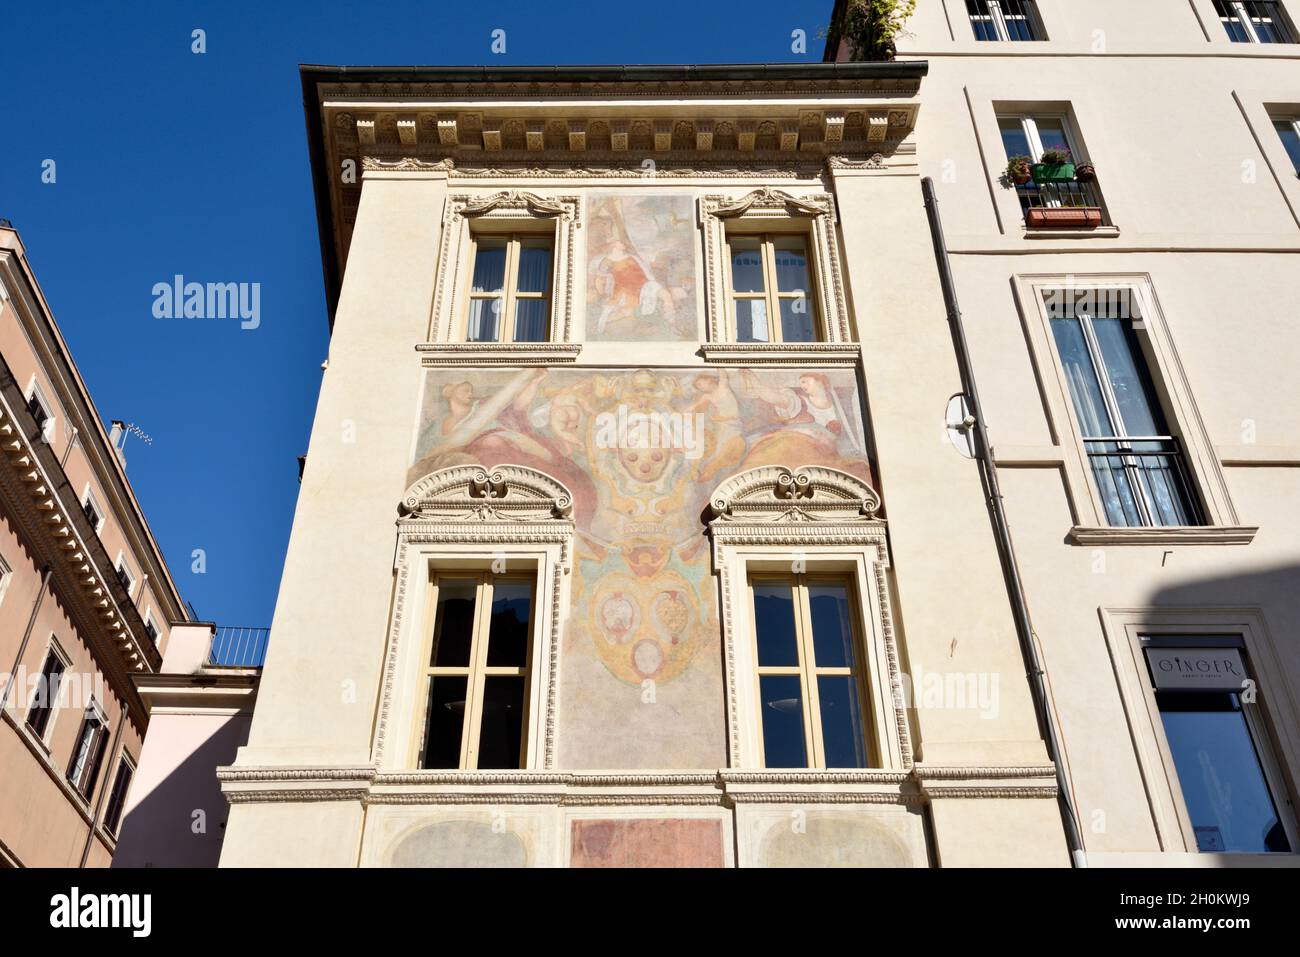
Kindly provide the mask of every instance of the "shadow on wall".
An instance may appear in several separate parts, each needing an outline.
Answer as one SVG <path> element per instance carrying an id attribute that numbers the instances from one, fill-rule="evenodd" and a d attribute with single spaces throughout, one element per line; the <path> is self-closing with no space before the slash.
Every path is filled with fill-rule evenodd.
<path id="1" fill-rule="evenodd" d="M 143 800 L 131 808 L 123 822 L 112 867 L 217 867 L 219 860 L 229 808 L 216 777 L 217 767 L 233 764 L 238 748 L 247 742 L 252 715 L 232 716 L 177 763 Z M 149 774 L 149 758 L 166 761 L 168 755 L 151 755 L 146 748 L 138 773 Z M 188 715 L 160 715 L 151 722 L 150 734 L 171 728 L 156 729 L 158 718 L 185 721 Z M 167 737 L 157 744 L 165 746 Z M 143 787 L 148 779 L 138 781 Z"/>

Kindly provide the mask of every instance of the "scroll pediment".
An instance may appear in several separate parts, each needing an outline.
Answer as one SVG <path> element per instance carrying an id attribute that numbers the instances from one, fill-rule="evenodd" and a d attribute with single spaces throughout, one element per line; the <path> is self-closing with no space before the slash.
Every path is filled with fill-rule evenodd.
<path id="1" fill-rule="evenodd" d="M 878 521 L 877 513 L 881 505 L 879 494 L 862 480 L 843 471 L 822 466 L 806 466 L 795 469 L 772 465 L 748 470 L 730 478 L 717 487 L 710 498 L 711 521 L 731 522 L 735 521 L 773 523 L 794 522 L 828 522 L 849 523 Z"/>
<path id="2" fill-rule="evenodd" d="M 403 496 L 400 508 L 403 515 L 411 518 L 450 521 L 489 521 L 536 522 L 569 518 L 572 511 L 572 495 L 564 485 L 547 474 L 524 466 L 502 465 L 489 469 L 475 464 L 442 469 L 428 474 L 409 487 Z"/>

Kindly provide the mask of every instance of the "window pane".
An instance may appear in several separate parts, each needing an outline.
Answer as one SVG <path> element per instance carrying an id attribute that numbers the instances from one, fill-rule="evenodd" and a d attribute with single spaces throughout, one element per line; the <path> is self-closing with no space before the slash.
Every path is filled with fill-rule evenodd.
<path id="1" fill-rule="evenodd" d="M 1284 43 L 1291 42 L 1288 32 L 1283 23 L 1279 6 L 1276 2 L 1262 2 L 1262 0 L 1247 0 L 1245 6 L 1261 43 Z"/>
<path id="2" fill-rule="evenodd" d="M 1300 134 L 1294 121 L 1286 120 L 1282 121 L 1276 121 L 1275 126 L 1286 150 L 1298 174 L 1300 174 Z"/>
<path id="3" fill-rule="evenodd" d="M 52 652 L 47 656 L 38 685 L 33 696 L 27 719 L 28 725 L 39 738 L 43 736 L 56 703 L 65 664 Z"/>
<path id="4" fill-rule="evenodd" d="M 733 290 L 737 292 L 763 292 L 764 288 L 761 248 L 732 248 L 732 270 Z"/>
<path id="5" fill-rule="evenodd" d="M 1066 137 L 1063 121 L 1059 118 L 1036 118 L 1036 124 L 1040 140 L 1044 149 L 1069 149 L 1070 145 Z"/>
<path id="6" fill-rule="evenodd" d="M 477 245 L 472 282 L 472 291 L 477 292 L 501 291 L 504 286 L 506 251 L 505 245 L 481 243 Z"/>
<path id="7" fill-rule="evenodd" d="M 1259 758 L 1236 695 L 1224 693 L 1160 692 L 1156 696 L 1186 805 L 1201 851 L 1256 852 L 1291 850 L 1260 766 Z"/>
<path id="8" fill-rule="evenodd" d="M 466 702 L 467 677 L 461 676 L 434 676 L 429 678 L 429 690 L 420 767 L 428 769 L 453 769 L 459 767 Z"/>
<path id="9" fill-rule="evenodd" d="M 548 340 L 548 325 L 547 320 L 549 303 L 544 299 L 517 299 L 516 304 L 516 319 L 513 339 L 518 342 L 542 342 Z"/>
<path id="10" fill-rule="evenodd" d="M 1022 121 L 1018 118 L 1005 117 L 999 119 L 999 123 L 1004 147 L 1008 159 L 1014 156 L 1032 156 L 1032 151 L 1024 131 Z"/>
<path id="11" fill-rule="evenodd" d="M 778 244 L 774 250 L 778 291 L 783 292 L 808 292 L 810 284 L 807 258 L 804 243 Z"/>
<path id="12" fill-rule="evenodd" d="M 482 720 L 479 741 L 477 767 L 481 769 L 518 769 L 520 765 L 524 704 L 525 679 L 521 677 L 503 676 L 490 676 L 485 679 Z"/>
<path id="13" fill-rule="evenodd" d="M 1105 407 L 1095 369 L 1085 344 L 1080 321 L 1076 319 L 1052 318 L 1051 326 L 1081 428 L 1086 436 L 1107 436 L 1115 433 Z"/>
<path id="14" fill-rule="evenodd" d="M 760 667 L 790 667 L 799 665 L 795 634 L 793 590 L 789 584 L 756 582 L 753 586 L 755 613 L 755 623 L 758 651 L 758 663 Z"/>
<path id="15" fill-rule="evenodd" d="M 812 342 L 815 338 L 811 301 L 806 296 L 797 298 L 781 298 L 780 303 L 783 341 L 788 342 Z"/>
<path id="16" fill-rule="evenodd" d="M 821 716 L 821 721 L 826 768 L 867 768 L 865 728 L 859 700 L 857 682 L 853 676 L 821 676 L 817 677 Z"/>
<path id="17" fill-rule="evenodd" d="M 466 581 L 441 580 L 438 585 L 438 594 L 431 664 L 440 667 L 465 667 L 469 666 L 476 593 L 476 582 L 472 580 Z"/>
<path id="18" fill-rule="evenodd" d="M 766 301 L 760 299 L 735 299 L 735 308 L 737 342 L 770 342 L 767 318 Z"/>
<path id="19" fill-rule="evenodd" d="M 1126 435 L 1149 436 L 1166 434 L 1166 426 L 1131 321 L 1117 319 L 1095 319 L 1093 326 L 1124 427 Z"/>
<path id="20" fill-rule="evenodd" d="M 532 583 L 506 581 L 494 583 L 487 660 L 487 666 L 492 667 L 526 667 L 529 642 Z"/>
<path id="21" fill-rule="evenodd" d="M 852 632 L 849 616 L 851 607 L 847 588 L 840 584 L 809 585 L 808 590 L 812 623 L 815 666 L 820 668 L 837 667 L 854 667 L 854 658 Z"/>
<path id="22" fill-rule="evenodd" d="M 132 769 L 124 759 L 119 765 L 105 813 L 104 826 L 111 833 L 116 834 L 132 777 Z"/>
<path id="23" fill-rule="evenodd" d="M 498 298 L 490 299 L 471 299 L 467 338 L 470 342 L 493 342 L 498 340 L 499 319 L 502 307 L 502 300 Z"/>
<path id="24" fill-rule="evenodd" d="M 803 727 L 801 684 L 798 676 L 760 676 L 760 699 L 766 768 L 803 768 L 808 766 Z"/>
<path id="25" fill-rule="evenodd" d="M 545 292 L 549 286 L 551 251 L 549 247 L 538 245 L 522 245 L 520 251 L 520 258 L 517 281 L 517 290 L 521 292 Z"/>

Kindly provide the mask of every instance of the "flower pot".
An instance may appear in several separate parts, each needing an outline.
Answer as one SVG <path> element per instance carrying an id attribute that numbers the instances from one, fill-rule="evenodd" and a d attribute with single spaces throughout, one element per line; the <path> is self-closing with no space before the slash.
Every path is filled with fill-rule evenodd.
<path id="1" fill-rule="evenodd" d="M 1100 207 L 1031 207 L 1026 214 L 1026 227 L 1033 228 L 1091 229 L 1102 226 L 1102 213 Z"/>
<path id="2" fill-rule="evenodd" d="M 1039 185 L 1050 183 L 1075 181 L 1076 166 L 1072 163 L 1049 164 L 1039 163 L 1031 167 L 1032 177 L 1035 183 Z"/>
<path id="3" fill-rule="evenodd" d="M 1096 178 L 1095 167 L 1091 164 L 1083 164 L 1077 166 L 1075 172 L 1076 180 L 1081 183 L 1088 183 L 1095 182 Z"/>
<path id="4" fill-rule="evenodd" d="M 1014 185 L 1019 186 L 1029 183 L 1033 179 L 1031 168 L 1028 163 L 1014 169 L 1009 169 L 1007 173 L 1009 179 Z"/>

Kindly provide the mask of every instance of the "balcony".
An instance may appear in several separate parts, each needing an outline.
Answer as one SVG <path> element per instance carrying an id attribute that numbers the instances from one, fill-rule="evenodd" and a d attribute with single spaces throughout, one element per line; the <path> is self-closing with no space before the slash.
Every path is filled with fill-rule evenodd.
<path id="1" fill-rule="evenodd" d="M 247 668 L 259 668 L 263 666 L 266 656 L 270 628 L 259 627 L 219 626 L 214 631 L 206 662 L 207 666 Z"/>
<path id="2" fill-rule="evenodd" d="M 1026 227 L 1030 229 L 1095 229 L 1105 224 L 1100 192 L 1095 182 L 1066 181 L 1038 183 L 1030 182 L 1016 187 L 1025 218 Z"/>
<path id="3" fill-rule="evenodd" d="M 1092 471 L 1105 507 L 1109 524 L 1113 527 L 1192 526 L 1202 525 L 1203 521 L 1177 439 L 1169 436 L 1089 438 L 1084 440 Z"/>

